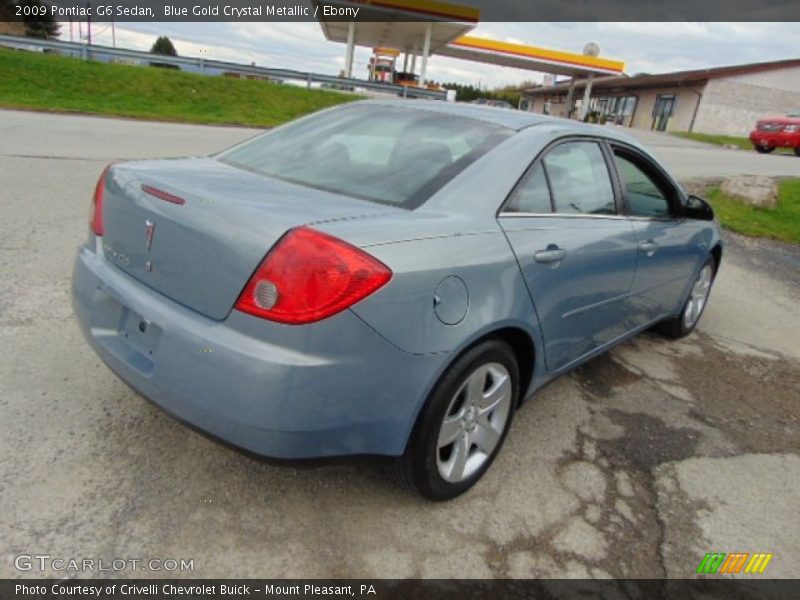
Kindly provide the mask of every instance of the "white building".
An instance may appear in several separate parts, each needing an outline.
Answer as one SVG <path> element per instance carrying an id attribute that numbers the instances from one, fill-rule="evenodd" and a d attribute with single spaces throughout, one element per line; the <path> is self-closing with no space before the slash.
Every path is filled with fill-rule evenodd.
<path id="1" fill-rule="evenodd" d="M 759 118 L 784 115 L 800 111 L 800 58 L 785 60 L 652 75 L 620 76 L 598 78 L 592 82 L 589 112 L 597 114 L 601 121 L 613 121 L 630 127 L 676 132 L 692 132 L 746 136 Z M 578 118 L 587 80 L 575 81 L 573 92 L 569 94 L 570 82 L 523 90 L 523 108 L 540 113 Z M 568 97 L 572 100 L 570 111 L 567 105 Z"/>

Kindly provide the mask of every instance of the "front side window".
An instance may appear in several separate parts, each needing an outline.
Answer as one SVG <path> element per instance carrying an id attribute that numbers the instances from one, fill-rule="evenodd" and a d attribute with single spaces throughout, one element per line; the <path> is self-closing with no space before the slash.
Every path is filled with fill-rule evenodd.
<path id="1" fill-rule="evenodd" d="M 659 184 L 656 178 L 651 177 L 637 162 L 623 152 L 615 149 L 614 153 L 618 171 L 621 179 L 630 215 L 634 216 L 654 218 L 668 218 L 672 216 L 671 206 L 668 193 L 663 184 Z"/>
<path id="2" fill-rule="evenodd" d="M 342 108 L 322 112 L 267 133 L 223 153 L 216 158 L 222 162 L 260 174 L 315 188 L 409 209 L 416 208 L 470 164 L 513 134 L 513 130 L 487 122 L 428 110 L 373 104 L 356 104 Z"/>
<path id="3" fill-rule="evenodd" d="M 615 199 L 610 177 L 600 145 L 594 142 L 570 142 L 558 145 L 546 155 L 543 161 L 548 176 L 556 213 L 595 215 L 616 215 Z"/>

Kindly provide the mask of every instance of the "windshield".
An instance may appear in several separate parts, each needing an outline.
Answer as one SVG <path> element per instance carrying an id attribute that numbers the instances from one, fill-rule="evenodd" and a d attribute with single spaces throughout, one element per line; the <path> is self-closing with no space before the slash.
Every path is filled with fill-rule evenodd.
<path id="1" fill-rule="evenodd" d="M 409 209 L 417 207 L 472 162 L 512 134 L 511 129 L 478 120 L 424 110 L 381 105 L 358 104 L 313 115 L 257 137 L 217 156 L 222 162 L 260 174 L 324 190 Z"/>

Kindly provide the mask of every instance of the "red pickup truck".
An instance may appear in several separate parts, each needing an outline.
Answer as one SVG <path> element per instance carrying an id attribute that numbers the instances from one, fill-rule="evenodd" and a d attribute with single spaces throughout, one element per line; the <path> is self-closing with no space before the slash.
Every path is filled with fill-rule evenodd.
<path id="1" fill-rule="evenodd" d="M 792 113 L 788 116 L 763 119 L 756 122 L 756 128 L 751 132 L 749 137 L 756 151 L 760 153 L 770 153 L 777 147 L 793 148 L 796 155 L 800 157 L 800 113 Z"/>

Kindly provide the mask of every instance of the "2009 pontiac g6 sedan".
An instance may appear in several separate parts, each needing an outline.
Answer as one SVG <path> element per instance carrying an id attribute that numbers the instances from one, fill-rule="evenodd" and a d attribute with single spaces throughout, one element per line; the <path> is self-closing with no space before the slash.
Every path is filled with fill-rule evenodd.
<path id="1" fill-rule="evenodd" d="M 640 331 L 656 326 L 675 338 L 691 333 L 703 311 L 721 258 L 721 241 L 710 207 L 698 197 L 687 197 L 662 166 L 635 141 L 614 130 L 520 112 L 428 101 L 366 101 L 330 109 L 287 124 L 212 157 L 121 163 L 108 167 L 96 186 L 89 239 L 79 250 L 73 278 L 73 307 L 86 339 L 108 366 L 130 385 L 170 413 L 205 432 L 260 455 L 285 459 L 365 454 L 397 457 L 398 472 L 411 487 L 430 499 L 449 499 L 469 489 L 487 470 L 500 449 L 519 404 L 549 380 Z"/>

